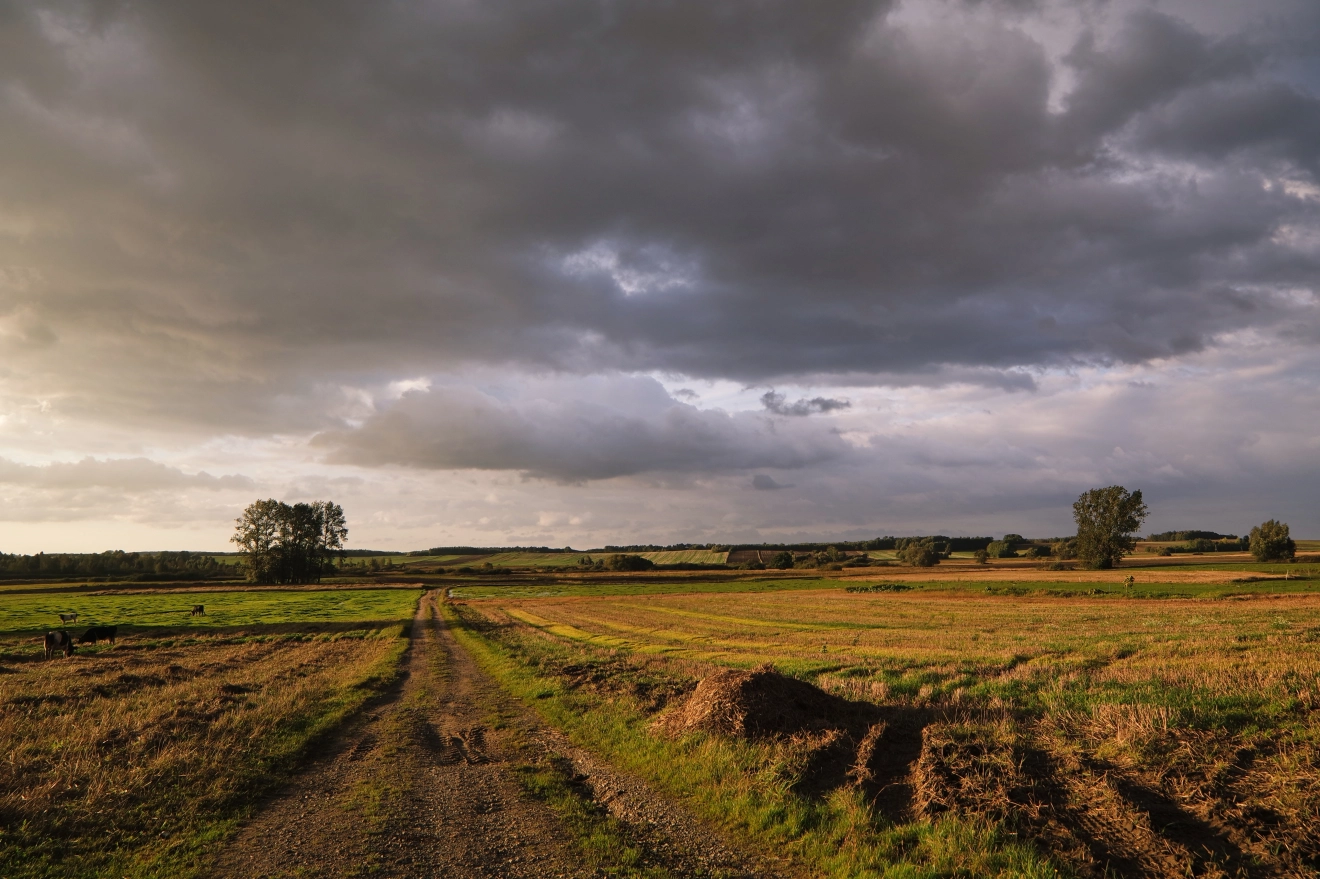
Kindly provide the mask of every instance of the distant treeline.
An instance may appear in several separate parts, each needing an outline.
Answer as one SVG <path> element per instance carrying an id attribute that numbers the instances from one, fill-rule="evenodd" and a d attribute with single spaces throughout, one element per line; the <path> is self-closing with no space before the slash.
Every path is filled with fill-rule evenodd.
<path id="1" fill-rule="evenodd" d="M 950 552 L 971 552 L 988 547 L 997 538 L 991 537 L 951 537 L 944 535 L 903 537 L 886 536 L 862 541 L 839 541 L 812 543 L 750 544 L 732 545 L 731 550 L 785 551 L 813 553 L 828 550 L 831 546 L 841 551 L 900 550 L 910 543 L 931 543 L 947 547 Z"/>
<path id="2" fill-rule="evenodd" d="M 867 540 L 853 541 L 743 544 L 697 543 L 613 545 L 587 550 L 576 550 L 570 547 L 520 546 L 495 547 L 457 546 L 436 547 L 406 553 L 412 557 L 452 555 L 458 556 L 509 553 L 644 553 L 674 551 L 706 551 L 717 552 L 758 551 L 812 553 L 827 551 L 832 547 L 838 550 L 855 552 L 897 550 L 912 542 L 930 542 L 947 547 L 950 552 L 973 552 L 985 548 L 998 539 L 993 537 L 951 537 L 944 535 L 905 537 L 885 536 Z M 351 550 L 344 553 L 349 556 L 383 555 L 388 553 L 362 550 Z M 1019 535 L 1010 535 L 1017 542 L 1026 542 Z"/>
<path id="3" fill-rule="evenodd" d="M 1185 530 L 1181 531 L 1173 531 L 1151 534 L 1146 538 L 1150 541 L 1161 542 L 1171 542 L 1197 540 L 1209 540 L 1213 541 L 1224 540 L 1238 540 L 1238 535 L 1220 534 L 1214 531 L 1194 530 Z"/>
<path id="4" fill-rule="evenodd" d="M 454 555 L 460 556 L 469 555 L 485 555 L 516 552 L 529 553 L 572 553 L 578 551 L 568 547 L 559 548 L 530 546 L 498 547 L 451 546 L 447 547 L 435 547 L 425 550 L 408 552 L 407 555 L 412 557 Z M 388 553 L 375 553 L 365 551 L 358 553 L 363 555 L 376 554 L 384 555 Z M 350 551 L 348 555 L 353 555 L 355 551 Z"/>
<path id="5" fill-rule="evenodd" d="M 0 579 L 64 579 L 114 577 L 144 580 L 160 579 L 185 580 L 236 577 L 239 570 L 238 559 L 232 564 L 217 560 L 212 554 L 191 553 L 187 551 L 144 553 L 117 550 L 93 554 L 51 554 L 39 553 L 34 555 L 0 554 Z"/>

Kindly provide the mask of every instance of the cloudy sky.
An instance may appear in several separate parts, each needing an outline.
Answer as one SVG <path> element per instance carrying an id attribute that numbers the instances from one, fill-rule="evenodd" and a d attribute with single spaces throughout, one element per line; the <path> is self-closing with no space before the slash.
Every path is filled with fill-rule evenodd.
<path id="1" fill-rule="evenodd" d="M 1145 491 L 1150 527 L 1242 531 L 1270 516 L 1291 522 L 1295 536 L 1320 536 L 1320 11 L 1314 0 L 899 0 L 872 2 L 502 2 L 0 2 L 0 552 L 226 547 L 234 516 L 254 498 L 333 499 L 346 508 L 352 545 L 408 549 L 444 544 L 574 544 L 853 538 L 918 532 L 1068 534 L 1071 502 L 1086 488 L 1117 483 Z"/>

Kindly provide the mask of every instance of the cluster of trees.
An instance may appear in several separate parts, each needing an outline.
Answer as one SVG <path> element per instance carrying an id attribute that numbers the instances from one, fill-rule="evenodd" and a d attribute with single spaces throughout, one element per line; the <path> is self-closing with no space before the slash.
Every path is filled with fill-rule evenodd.
<path id="1" fill-rule="evenodd" d="M 1159 548 L 1159 554 L 1165 556 L 1182 553 L 1235 552 L 1249 549 L 1249 538 L 1245 537 L 1239 538 L 1234 537 L 1227 539 L 1194 538 L 1189 539 L 1180 546 L 1167 546 Z"/>
<path id="2" fill-rule="evenodd" d="M 236 531 L 231 539 L 243 553 L 247 579 L 259 583 L 298 584 L 319 583 L 323 575 L 333 570 L 334 559 L 343 553 L 347 529 L 342 508 L 333 502 L 319 501 L 290 505 L 274 499 L 258 500 L 247 507 L 236 521 Z"/>
<path id="3" fill-rule="evenodd" d="M 1252 529 L 1248 539 L 1249 550 L 1258 561 L 1267 562 L 1279 562 L 1291 560 L 1295 557 L 1296 547 L 1295 542 L 1290 536 L 1290 530 L 1287 524 L 1271 519 Z"/>
<path id="4" fill-rule="evenodd" d="M 1183 530 L 1154 533 L 1147 536 L 1147 540 L 1154 542 L 1176 542 L 1201 540 L 1212 541 L 1237 540 L 1237 535 L 1225 535 L 1213 531 L 1197 530 Z"/>
<path id="5" fill-rule="evenodd" d="M 918 567 L 927 567 L 939 564 L 940 560 L 949 558 L 952 551 L 951 544 L 947 542 L 937 542 L 935 538 L 908 539 L 898 550 L 897 555 L 900 561 L 906 564 Z"/>
<path id="6" fill-rule="evenodd" d="M 238 565 L 225 563 L 208 554 L 192 553 L 188 551 L 145 553 L 116 551 L 88 554 L 53 554 L 39 553 L 34 555 L 0 554 L 0 579 L 56 579 L 112 577 L 117 578 L 148 579 L 165 578 L 186 580 L 220 578 L 235 576 Z"/>

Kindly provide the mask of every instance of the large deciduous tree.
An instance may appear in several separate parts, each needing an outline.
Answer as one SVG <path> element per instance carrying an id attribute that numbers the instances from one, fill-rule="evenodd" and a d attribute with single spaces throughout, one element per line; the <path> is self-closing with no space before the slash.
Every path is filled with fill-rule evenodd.
<path id="1" fill-rule="evenodd" d="M 1288 524 L 1271 519 L 1251 529 L 1249 538 L 1249 549 L 1253 556 L 1260 562 L 1277 562 L 1291 560 L 1295 555 L 1296 547 L 1295 542 L 1290 536 L 1290 530 Z"/>
<path id="2" fill-rule="evenodd" d="M 331 569 L 335 555 L 343 551 L 347 530 L 342 508 L 333 502 L 321 501 L 289 505 L 273 499 L 257 501 L 247 507 L 236 521 L 236 531 L 231 541 L 238 545 L 245 557 L 247 580 L 260 583 L 298 584 L 317 583 Z"/>
<path id="3" fill-rule="evenodd" d="M 1115 567 L 1123 556 L 1134 549 L 1136 541 L 1134 536 L 1149 512 L 1142 499 L 1142 491 L 1128 492 L 1124 487 L 1118 485 L 1090 490 L 1081 495 L 1073 507 L 1077 530 L 1075 553 L 1077 558 L 1090 568 L 1107 569 Z"/>

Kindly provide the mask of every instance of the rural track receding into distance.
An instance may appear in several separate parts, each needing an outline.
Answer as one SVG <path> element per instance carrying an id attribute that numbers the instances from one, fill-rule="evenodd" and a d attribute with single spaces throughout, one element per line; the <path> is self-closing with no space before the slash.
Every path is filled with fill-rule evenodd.
<path id="1" fill-rule="evenodd" d="M 643 852 L 646 863 L 681 876 L 710 875 L 752 877 L 784 875 L 779 866 L 730 846 L 708 827 L 642 784 L 571 746 L 556 730 L 546 729 L 528 708 L 507 695 L 460 647 L 437 614 L 433 592 L 419 602 L 402 684 L 334 739 L 319 758 L 257 812 L 220 853 L 209 875 L 226 879 L 260 879 L 355 876 L 458 877 L 604 877 L 572 847 L 572 833 L 547 806 L 523 793 L 515 769 L 557 755 L 570 759 L 581 789 L 590 792 L 627 826 L 631 843 Z"/>

